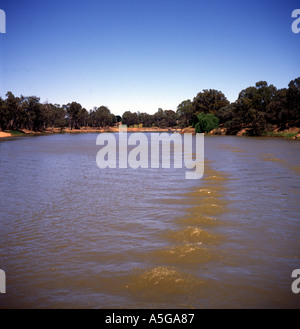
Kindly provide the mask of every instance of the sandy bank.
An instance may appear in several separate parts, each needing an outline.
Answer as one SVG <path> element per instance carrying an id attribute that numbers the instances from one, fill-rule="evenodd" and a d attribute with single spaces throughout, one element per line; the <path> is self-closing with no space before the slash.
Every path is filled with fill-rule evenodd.
<path id="1" fill-rule="evenodd" d="M 4 132 L 0 132 L 0 138 L 3 138 L 12 137 L 12 134 Z"/>
<path id="2" fill-rule="evenodd" d="M 66 128 L 62 129 L 58 128 L 48 128 L 44 131 L 34 131 L 26 129 L 23 129 L 18 137 L 21 135 L 26 136 L 47 135 L 51 134 L 64 133 L 76 134 L 81 133 L 96 133 L 115 132 L 119 132 L 119 127 L 92 128 L 88 127 L 83 127 L 80 129 L 74 129 Z M 129 132 L 151 132 L 155 131 L 160 132 L 176 132 L 174 131 L 180 132 L 180 129 L 175 129 L 163 128 L 153 127 L 151 128 L 127 128 L 128 133 Z M 12 134 L 7 132 L 2 132 L 1 130 L 0 134 L 0 138 L 12 137 L 16 137 Z"/>
<path id="3" fill-rule="evenodd" d="M 21 135 L 25 136 L 48 135 L 60 133 L 78 134 L 81 133 L 105 133 L 112 132 L 119 133 L 119 127 L 92 128 L 90 127 L 82 127 L 81 129 L 59 128 L 48 128 L 44 131 L 34 131 L 23 129 L 19 136 Z M 136 128 L 131 127 L 127 128 L 127 133 L 134 132 L 167 132 L 172 133 L 176 132 L 182 134 L 188 133 L 195 134 L 195 129 L 191 127 L 183 128 L 184 129 L 176 128 L 143 127 Z M 294 127 L 280 131 L 278 127 L 274 126 L 272 130 L 264 133 L 263 136 L 268 137 L 284 137 L 290 139 L 296 139 L 300 140 L 300 128 Z M 226 129 L 222 127 L 217 128 L 208 133 L 208 135 L 226 135 Z M 15 137 L 19 137 L 18 136 L 7 132 L 0 131 L 0 138 Z M 236 136 L 247 136 L 247 128 L 244 128 L 237 133 Z"/>

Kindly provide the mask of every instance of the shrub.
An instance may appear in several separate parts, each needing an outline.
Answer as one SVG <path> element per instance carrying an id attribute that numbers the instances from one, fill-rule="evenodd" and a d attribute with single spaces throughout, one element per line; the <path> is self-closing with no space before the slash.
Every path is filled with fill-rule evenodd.
<path id="1" fill-rule="evenodd" d="M 195 126 L 195 132 L 198 133 L 207 133 L 214 129 L 218 128 L 219 123 L 219 119 L 214 115 L 210 113 L 206 114 L 203 112 L 202 112 L 196 117 L 198 118 L 198 122 Z"/>

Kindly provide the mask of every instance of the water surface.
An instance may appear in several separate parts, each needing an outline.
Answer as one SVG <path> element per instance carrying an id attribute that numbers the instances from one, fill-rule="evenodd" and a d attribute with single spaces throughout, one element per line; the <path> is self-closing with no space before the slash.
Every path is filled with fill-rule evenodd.
<path id="1" fill-rule="evenodd" d="M 300 297 L 291 292 L 291 272 L 300 266 L 300 142 L 273 138 L 255 138 L 220 136 L 205 136 L 205 174 L 201 180 L 185 180 L 185 169 L 99 169 L 96 164 L 96 155 L 100 148 L 96 144 L 97 134 L 67 134 L 5 140 L 0 142 L 0 268 L 6 271 L 8 293 L 0 295 L 0 307 L 45 308 L 247 308 L 255 307 L 272 308 L 300 308 Z"/>

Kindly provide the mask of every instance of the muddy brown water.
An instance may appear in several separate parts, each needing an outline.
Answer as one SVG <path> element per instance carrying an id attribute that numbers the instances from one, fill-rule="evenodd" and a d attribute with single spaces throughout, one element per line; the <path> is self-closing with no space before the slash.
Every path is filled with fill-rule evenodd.
<path id="1" fill-rule="evenodd" d="M 96 145 L 97 134 L 67 134 L 3 140 L 0 144 L 0 268 L 6 272 L 6 294 L 0 294 L 0 308 L 15 308 L 300 308 L 300 296 L 292 292 L 292 271 L 300 266 L 300 142 L 285 139 L 218 136 L 205 136 L 205 174 L 201 180 L 185 180 L 184 169 L 99 169 L 96 164 L 96 155 L 99 149 Z"/>

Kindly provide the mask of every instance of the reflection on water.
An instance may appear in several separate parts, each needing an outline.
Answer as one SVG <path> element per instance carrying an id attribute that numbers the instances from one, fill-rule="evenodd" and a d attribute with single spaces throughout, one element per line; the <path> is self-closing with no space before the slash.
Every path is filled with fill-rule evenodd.
<path id="1" fill-rule="evenodd" d="M 0 239 L 0 266 L 7 274 L 7 294 L 0 294 L 0 307 L 45 308 L 146 308 L 285 307 L 300 307 L 299 297 L 291 292 L 291 272 L 300 266 L 299 216 L 300 176 L 300 142 L 280 139 L 215 136 L 205 136 L 205 174 L 202 180 L 185 180 L 185 169 L 99 169 L 96 164 L 96 134 L 79 134 L 75 135 L 58 135 L 0 141 L 0 148 Z"/>

